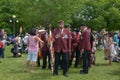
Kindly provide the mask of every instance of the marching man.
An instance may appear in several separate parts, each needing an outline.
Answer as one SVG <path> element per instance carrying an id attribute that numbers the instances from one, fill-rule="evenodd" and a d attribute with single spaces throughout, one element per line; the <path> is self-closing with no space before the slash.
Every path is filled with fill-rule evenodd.
<path id="1" fill-rule="evenodd" d="M 54 41 L 53 44 L 54 48 L 55 60 L 55 67 L 53 75 L 58 75 L 58 69 L 60 57 L 62 57 L 62 62 L 63 70 L 63 74 L 66 78 L 68 75 L 67 76 L 68 68 L 68 60 L 69 60 L 68 56 L 71 51 L 71 42 L 69 30 L 64 28 L 64 22 L 65 21 L 61 20 L 59 21 L 58 22 L 58 28 L 54 29 L 53 34 Z"/>

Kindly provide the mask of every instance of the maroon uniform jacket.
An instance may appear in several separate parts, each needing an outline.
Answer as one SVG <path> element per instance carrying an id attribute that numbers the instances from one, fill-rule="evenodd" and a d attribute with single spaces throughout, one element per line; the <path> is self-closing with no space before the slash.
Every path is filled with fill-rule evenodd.
<path id="1" fill-rule="evenodd" d="M 79 51 L 81 51 L 82 45 L 81 32 L 80 32 L 76 34 L 76 39 Z"/>
<path id="2" fill-rule="evenodd" d="M 47 40 L 48 36 L 47 32 L 45 32 L 45 33 L 41 35 L 41 40 L 45 41 L 44 42 L 44 44 L 42 48 L 42 51 L 49 51 L 49 48 L 47 44 L 48 42 L 48 38 Z"/>
<path id="3" fill-rule="evenodd" d="M 82 33 L 81 36 L 81 40 L 82 38 L 81 43 L 81 48 L 85 50 L 91 50 L 90 39 L 90 30 L 89 29 L 85 29 Z"/>
<path id="4" fill-rule="evenodd" d="M 77 42 L 76 33 L 75 32 L 71 32 L 71 52 L 73 53 L 75 50 Z"/>
<path id="5" fill-rule="evenodd" d="M 69 51 L 70 49 L 71 51 L 71 40 L 70 31 L 67 29 L 63 28 L 62 33 L 61 32 L 59 28 L 57 28 L 53 31 L 53 35 L 52 33 L 54 40 L 53 44 L 54 48 L 54 52 L 60 53 L 62 51 L 64 53 L 68 53 Z M 58 39 L 57 35 L 61 35 L 60 36 Z"/>

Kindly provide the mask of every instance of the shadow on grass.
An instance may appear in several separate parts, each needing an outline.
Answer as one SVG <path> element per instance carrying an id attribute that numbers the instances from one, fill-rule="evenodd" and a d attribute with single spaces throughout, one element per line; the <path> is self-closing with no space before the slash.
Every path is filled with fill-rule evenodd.
<path id="1" fill-rule="evenodd" d="M 28 80 L 50 80 L 53 75 L 52 74 L 47 72 L 42 72 L 44 73 L 33 73 L 35 74 L 30 73 L 30 79 Z"/>
<path id="2" fill-rule="evenodd" d="M 19 68 L 19 70 L 13 68 L 9 70 L 9 73 L 13 74 L 24 73 L 29 73 L 27 72 L 23 72 L 25 71 Z"/>
<path id="3" fill-rule="evenodd" d="M 79 74 L 80 72 L 80 70 L 76 71 L 68 71 L 68 74 Z"/>
<path id="4" fill-rule="evenodd" d="M 35 73 L 30 73 L 30 72 L 19 72 L 18 70 L 17 72 L 13 72 L 11 73 L 14 77 L 19 77 L 19 75 L 20 75 L 24 77 L 24 75 L 27 76 L 25 78 L 22 78 L 23 80 L 49 80 L 52 75 L 48 73 L 38 73 L 38 72 L 35 72 Z M 20 79 L 21 79 L 21 78 Z"/>
<path id="5" fill-rule="evenodd" d="M 96 66 L 108 66 L 108 64 L 102 63 L 96 63 Z"/>
<path id="6" fill-rule="evenodd" d="M 35 73 L 31 73 L 30 71 L 24 72 L 24 71 L 20 69 L 21 70 L 17 70 L 11 69 L 9 73 L 15 76 L 16 76 L 22 75 L 20 76 L 24 75 L 29 76 L 29 79 L 27 80 L 49 80 L 49 78 L 53 76 L 51 73 L 47 72 L 40 72 L 36 71 Z M 16 75 L 16 74 L 17 74 L 18 75 Z"/>
<path id="7" fill-rule="evenodd" d="M 80 72 L 81 69 L 82 71 L 82 67 L 78 67 L 78 68 L 71 67 L 70 69 L 69 67 L 68 74 L 79 74 Z"/>
<path id="8" fill-rule="evenodd" d="M 15 57 L 11 55 L 12 56 L 7 56 L 5 57 L 9 59 L 14 58 L 12 59 L 20 58 L 24 58 L 22 57 Z"/>
<path id="9" fill-rule="evenodd" d="M 112 75 L 113 76 L 119 76 L 120 78 L 120 69 L 118 70 L 109 72 L 108 74 Z"/>
<path id="10" fill-rule="evenodd" d="M 17 57 L 10 56 L 5 57 L 8 58 L 15 58 Z"/>

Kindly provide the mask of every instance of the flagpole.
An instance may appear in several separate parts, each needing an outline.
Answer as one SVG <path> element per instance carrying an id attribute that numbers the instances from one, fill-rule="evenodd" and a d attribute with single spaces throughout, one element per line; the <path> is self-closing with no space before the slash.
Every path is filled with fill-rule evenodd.
<path id="1" fill-rule="evenodd" d="M 55 62 L 54 57 L 54 53 L 53 42 L 52 33 L 50 28 L 51 26 L 49 24 L 49 29 L 48 38 L 48 42 L 50 46 L 49 47 L 50 52 L 51 56 L 51 61 L 50 59 L 51 63 L 51 68 L 53 74 L 54 71 L 54 60 Z"/>

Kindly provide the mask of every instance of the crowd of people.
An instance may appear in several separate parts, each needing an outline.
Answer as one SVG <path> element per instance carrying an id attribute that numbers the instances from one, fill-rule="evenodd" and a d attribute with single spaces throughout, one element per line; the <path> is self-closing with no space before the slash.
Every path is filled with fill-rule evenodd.
<path id="1" fill-rule="evenodd" d="M 68 69 L 71 67 L 74 57 L 75 59 L 74 67 L 77 68 L 80 63 L 83 68 L 83 70 L 80 70 L 80 74 L 88 74 L 89 70 L 90 67 L 96 64 L 96 56 L 95 58 L 96 49 L 101 50 L 103 50 L 105 53 L 105 59 L 109 60 L 109 61 L 108 65 L 112 65 L 112 63 L 113 61 L 118 62 L 120 61 L 119 56 L 119 35 L 115 38 L 117 38 L 117 42 L 114 41 L 114 36 L 117 34 L 110 32 L 109 33 L 103 30 L 100 32 L 90 30 L 92 29 L 84 24 L 81 24 L 80 26 L 80 30 L 79 28 L 75 28 L 74 31 L 71 31 L 71 26 L 69 25 L 66 26 L 68 27 L 64 27 L 64 22 L 65 21 L 62 20 L 58 21 L 58 27 L 56 28 L 52 31 L 52 35 L 50 34 L 51 30 L 51 25 L 50 25 L 43 30 L 38 30 L 34 31 L 37 36 L 42 40 L 42 44 L 39 44 L 40 48 L 39 54 L 40 53 L 42 53 L 43 62 L 42 65 L 42 69 L 46 69 L 47 66 L 48 68 L 48 69 L 52 69 L 53 73 L 54 76 L 58 75 L 58 72 L 59 68 L 63 70 L 63 75 L 67 77 Z M 38 58 L 36 55 L 36 59 L 34 56 L 33 59 L 35 59 L 37 62 L 39 67 L 40 65 L 40 59 L 39 55 Z M 30 59 L 28 59 L 29 61 L 32 60 L 33 62 L 32 58 Z M 108 40 L 106 43 L 106 38 L 107 38 Z M 25 71 L 27 71 L 27 68 L 25 68 Z M 32 72 L 34 72 L 34 69 L 32 69 Z M 54 49 L 51 49 L 51 45 L 52 47 Z M 107 34 L 108 38 L 106 37 L 106 36 Z M 29 34 L 30 36 L 32 35 L 30 34 Z M 117 48 L 115 47 L 116 45 L 117 47 Z M 26 64 L 28 67 L 27 63 Z M 47 65 L 48 62 L 48 66 Z M 29 44 L 29 41 L 28 42 Z M 29 47 L 28 48 L 29 50 Z"/>
<path id="2" fill-rule="evenodd" d="M 46 30 L 43 30 L 35 28 L 30 29 L 28 33 L 27 32 L 25 36 L 22 40 L 20 36 L 18 36 L 13 40 L 17 41 L 16 44 L 17 45 L 21 44 L 22 46 L 23 47 L 18 50 L 21 50 L 17 52 L 15 50 L 14 48 L 12 51 L 13 53 L 16 52 L 14 55 L 15 57 L 17 53 L 22 53 L 23 50 L 27 50 L 28 54 L 27 60 L 25 66 L 24 72 L 26 72 L 30 63 L 31 60 L 32 62 L 31 74 L 32 73 L 34 73 L 35 65 L 37 63 L 39 68 L 41 66 L 40 61 L 41 56 L 43 60 L 42 63 L 42 69 L 46 69 L 47 66 L 48 68 L 48 69 L 52 70 L 54 76 L 57 76 L 59 71 L 58 72 L 59 68 L 63 70 L 63 74 L 66 78 L 68 75 L 68 71 L 71 66 L 72 66 L 74 58 L 75 58 L 75 60 L 74 67 L 77 68 L 79 64 L 84 69 L 80 70 L 80 74 L 88 74 L 89 72 L 90 67 L 96 65 L 96 58 L 95 56 L 97 48 L 99 50 L 103 50 L 105 55 L 105 60 L 109 60 L 109 61 L 108 65 L 112 65 L 112 62 L 120 62 L 120 36 L 119 32 L 108 32 L 104 30 L 100 31 L 101 32 L 94 31 L 88 26 L 84 24 L 81 24 L 79 28 L 75 28 L 73 32 L 71 29 L 71 25 L 67 25 L 67 27 L 64 27 L 64 22 L 63 20 L 59 20 L 58 23 L 58 27 L 56 28 L 52 31 L 51 28 L 51 24 L 44 29 Z M 4 44 L 1 42 L 6 39 L 4 38 L 3 37 L 3 32 L 1 29 L 0 34 L 0 58 L 4 57 Z M 17 54 L 17 56 L 21 56 L 23 54 Z"/>

